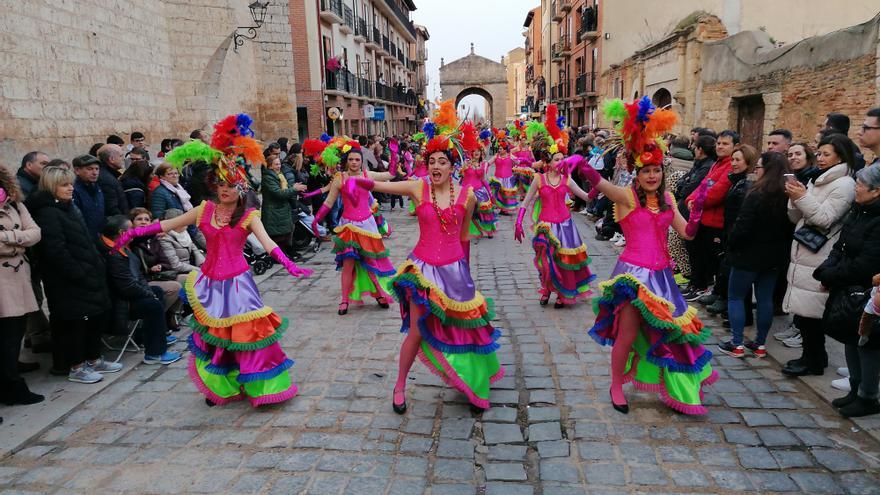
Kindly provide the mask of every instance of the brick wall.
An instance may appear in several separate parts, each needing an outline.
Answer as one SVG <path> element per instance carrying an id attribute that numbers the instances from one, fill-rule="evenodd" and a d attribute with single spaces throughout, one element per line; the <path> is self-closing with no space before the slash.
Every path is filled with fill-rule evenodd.
<path id="1" fill-rule="evenodd" d="M 764 135 L 768 134 L 773 128 L 782 127 L 792 131 L 796 139 L 812 142 L 817 131 L 817 126 L 823 122 L 826 114 L 833 111 L 847 114 L 851 119 L 850 137 L 855 139 L 857 130 L 866 111 L 875 105 L 877 94 L 877 55 L 866 55 L 859 58 L 835 61 L 819 67 L 799 67 L 794 69 L 774 72 L 744 81 L 728 81 L 705 85 L 702 91 L 702 117 L 700 125 L 717 129 L 736 128 L 736 110 L 730 108 L 732 97 L 759 94 L 764 95 L 765 113 Z"/>
<path id="2" fill-rule="evenodd" d="M 240 112 L 253 113 L 259 138 L 268 140 L 296 133 L 295 92 L 290 90 L 293 85 L 293 63 L 287 5 L 271 5 L 256 42 L 246 41 L 236 54 L 232 49 L 231 34 L 235 27 L 253 23 L 244 3 L 221 0 L 193 0 L 186 2 L 151 0 L 61 0 L 35 5 L 31 2 L 4 2 L 0 9 L 0 25 L 6 41 L 0 48 L 0 162 L 14 168 L 26 151 L 41 148 L 53 157 L 73 158 L 113 132 L 124 137 L 136 129 L 144 132 L 154 152 L 163 137 L 187 137 L 192 128 L 207 127 L 226 114 Z"/>

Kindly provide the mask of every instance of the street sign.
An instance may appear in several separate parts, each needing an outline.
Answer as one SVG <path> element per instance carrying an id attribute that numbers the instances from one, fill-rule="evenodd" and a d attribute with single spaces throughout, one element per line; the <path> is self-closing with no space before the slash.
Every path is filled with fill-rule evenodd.
<path id="1" fill-rule="evenodd" d="M 334 121 L 339 119 L 340 118 L 342 114 L 339 108 L 336 107 L 332 107 L 328 109 L 327 114 L 330 119 Z"/>
<path id="2" fill-rule="evenodd" d="M 385 107 L 374 107 L 373 114 L 373 120 L 381 121 L 385 120 Z"/>
<path id="3" fill-rule="evenodd" d="M 528 106 L 524 105 L 525 106 L 521 106 L 521 113 L 528 113 Z"/>
<path id="4" fill-rule="evenodd" d="M 368 104 L 363 107 L 364 117 L 368 119 L 372 119 L 374 116 L 374 111 L 375 109 L 373 105 Z"/>

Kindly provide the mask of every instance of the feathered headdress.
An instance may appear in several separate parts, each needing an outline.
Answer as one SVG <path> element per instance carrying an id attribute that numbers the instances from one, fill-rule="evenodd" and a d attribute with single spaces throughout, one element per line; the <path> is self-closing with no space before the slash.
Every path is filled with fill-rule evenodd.
<path id="1" fill-rule="evenodd" d="M 678 118 L 677 114 L 669 109 L 658 109 L 654 106 L 649 97 L 645 96 L 628 104 L 619 99 L 608 100 L 603 106 L 603 111 L 607 119 L 614 122 L 617 135 L 609 140 L 611 144 L 610 149 L 622 149 L 626 153 L 628 164 L 631 168 L 639 168 L 646 165 L 662 165 L 665 152 L 666 144 L 660 137 L 674 127 Z"/>
<path id="2" fill-rule="evenodd" d="M 560 123 L 564 123 L 564 117 L 558 116 L 558 109 L 556 104 L 550 104 L 547 108 L 545 118 L 545 127 L 549 136 L 548 144 L 550 153 L 562 152 L 563 154 L 567 154 L 568 141 L 569 139 L 568 134 L 564 132 L 560 129 Z"/>
<path id="3" fill-rule="evenodd" d="M 211 165 L 218 180 L 237 187 L 243 192 L 250 187 L 246 172 L 238 162 L 242 159 L 246 164 L 257 165 L 265 164 L 262 147 L 253 137 L 254 133 L 251 127 L 253 120 L 249 115 L 243 114 L 229 115 L 215 124 L 210 146 L 205 144 L 199 140 L 193 140 L 169 152 L 165 157 L 165 161 L 179 169 L 188 163 L 198 161 L 204 161 Z"/>
<path id="4" fill-rule="evenodd" d="M 422 132 L 412 136 L 414 140 L 424 143 L 426 157 L 432 153 L 440 151 L 449 154 L 453 161 L 461 160 L 465 155 L 481 147 L 480 140 L 484 138 L 479 132 L 473 122 L 469 120 L 459 123 L 453 99 L 439 102 L 432 118 L 423 125 Z"/>

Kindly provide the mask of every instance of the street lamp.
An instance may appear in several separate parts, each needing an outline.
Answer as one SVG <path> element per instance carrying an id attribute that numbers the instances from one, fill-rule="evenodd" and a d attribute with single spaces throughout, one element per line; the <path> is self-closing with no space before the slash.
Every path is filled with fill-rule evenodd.
<path id="1" fill-rule="evenodd" d="M 240 26 L 233 32 L 234 50 L 236 53 L 238 47 L 243 45 L 245 39 L 252 40 L 256 38 L 257 34 L 256 30 L 260 28 L 264 23 L 269 2 L 268 0 L 256 0 L 248 6 L 255 26 Z M 239 34 L 238 29 L 245 29 L 247 34 Z"/>

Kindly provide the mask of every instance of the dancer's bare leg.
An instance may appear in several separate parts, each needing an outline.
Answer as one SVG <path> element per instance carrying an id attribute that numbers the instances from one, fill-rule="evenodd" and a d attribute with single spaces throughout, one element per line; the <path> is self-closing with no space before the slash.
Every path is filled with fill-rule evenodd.
<path id="1" fill-rule="evenodd" d="M 623 405 L 627 403 L 623 390 L 623 385 L 626 366 L 635 339 L 641 323 L 641 317 L 635 307 L 629 303 L 625 303 L 619 310 L 617 316 L 617 334 L 611 355 L 611 387 L 610 391 L 612 400 L 615 404 Z"/>
<path id="2" fill-rule="evenodd" d="M 341 274 L 341 290 L 342 294 L 341 298 L 340 311 L 347 311 L 351 292 L 353 288 L 355 272 L 355 259 L 344 259 Z"/>
<path id="3" fill-rule="evenodd" d="M 398 377 L 394 389 L 394 403 L 399 405 L 405 403 L 405 393 L 406 381 L 421 343 L 421 338 L 418 326 L 418 320 L 423 311 L 417 304 L 410 302 L 410 328 L 400 349 Z"/>

